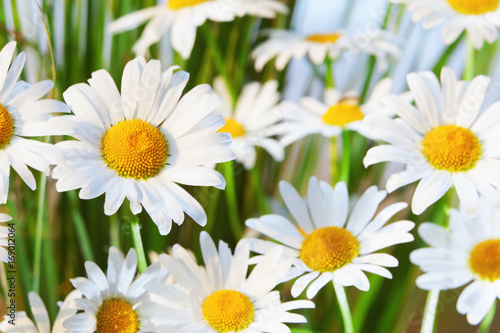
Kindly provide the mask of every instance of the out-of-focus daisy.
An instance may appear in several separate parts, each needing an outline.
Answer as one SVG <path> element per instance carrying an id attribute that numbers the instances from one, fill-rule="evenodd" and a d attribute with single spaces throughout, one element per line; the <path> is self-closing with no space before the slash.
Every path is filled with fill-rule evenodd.
<path id="1" fill-rule="evenodd" d="M 288 7 L 283 3 L 279 0 L 235 0 L 234 8 L 237 16 L 249 15 L 267 18 L 275 18 L 278 13 L 288 13 Z"/>
<path id="2" fill-rule="evenodd" d="M 9 42 L 0 53 L 0 204 L 6 203 L 9 189 L 9 175 L 11 166 L 32 190 L 36 189 L 36 181 L 28 166 L 49 175 L 50 171 L 49 166 L 53 161 L 55 150 L 53 145 L 24 138 L 39 136 L 52 135 L 51 129 L 47 124 L 47 120 L 51 117 L 51 113 L 65 112 L 69 111 L 64 103 L 53 100 L 39 100 L 51 90 L 53 86 L 52 81 L 44 81 L 31 85 L 23 81 L 18 81 L 26 60 L 24 52 L 19 53 L 10 66 L 16 47 L 16 42 Z"/>
<path id="3" fill-rule="evenodd" d="M 342 286 L 353 286 L 366 292 L 370 286 L 367 278 L 363 271 L 374 273 L 392 279 L 391 273 L 382 266 L 393 267 L 398 265 L 397 259 L 387 254 L 373 252 L 389 246 L 412 241 L 414 237 L 408 232 L 414 227 L 414 223 L 409 221 L 400 221 L 384 226 L 393 215 L 405 208 L 408 204 L 401 202 L 392 204 L 375 215 L 379 205 L 386 196 L 386 192 L 377 190 L 376 186 L 370 187 L 358 200 L 350 212 L 348 192 L 344 182 L 340 182 L 333 188 L 325 182 L 319 182 L 315 176 L 310 178 L 307 197 L 304 201 L 295 189 L 285 181 L 280 181 L 280 191 L 287 207 L 297 223 L 294 223 L 282 216 L 273 214 L 247 220 L 246 225 L 287 246 L 284 255 L 292 259 L 296 276 L 303 275 L 295 281 L 291 291 L 294 297 L 298 297 L 309 284 L 306 297 L 313 298 L 321 288 L 331 281 Z M 277 245 L 273 242 L 257 239 L 249 239 L 251 250 L 260 253 L 267 253 Z"/>
<path id="4" fill-rule="evenodd" d="M 106 193 L 104 213 L 112 216 L 127 197 L 133 214 L 138 214 L 144 208 L 158 226 L 161 234 L 168 234 L 173 221 L 180 225 L 183 221 L 185 212 L 201 225 L 206 224 L 206 215 L 200 204 L 176 182 L 187 185 L 225 187 L 225 180 L 219 173 L 204 165 L 225 162 L 234 158 L 230 148 L 230 134 L 215 132 L 225 124 L 222 117 L 211 112 L 220 104 L 220 98 L 213 94 L 209 85 L 198 85 L 180 98 L 188 79 L 188 73 L 181 71 L 173 73 L 179 67 L 172 67 L 161 73 L 159 61 L 152 60 L 147 63 L 142 57 L 128 63 L 124 69 L 121 95 L 108 72 L 101 70 L 93 73 L 89 83 L 73 85 L 64 92 L 63 97 L 75 114 L 52 119 L 61 132 L 65 132 L 80 141 L 67 141 L 56 144 L 64 154 L 51 175 L 58 180 L 56 186 L 59 192 L 81 188 L 80 199 L 90 199 Z"/>
<path id="5" fill-rule="evenodd" d="M 9 256 L 7 248 L 13 244 L 9 244 L 9 238 L 10 240 L 9 234 L 13 235 L 14 234 L 9 232 L 10 227 L 0 225 L 0 261 L 3 262 L 7 263 L 11 260 L 9 260 Z M 6 214 L 2 213 L 0 213 L 0 223 L 5 222 L 11 221 L 12 217 Z"/>
<path id="6" fill-rule="evenodd" d="M 428 29 L 444 23 L 441 33 L 442 39 L 446 45 L 450 44 L 456 40 L 465 29 L 473 45 L 477 49 L 481 49 L 485 41 L 492 43 L 498 38 L 498 29 L 500 26 L 500 2 L 496 0 L 397 0 L 389 0 L 395 3 L 403 3 L 408 5 L 408 9 L 413 12 L 412 17 L 414 22 L 422 20 L 424 29 Z"/>
<path id="7" fill-rule="evenodd" d="M 168 273 L 160 263 L 156 263 L 150 266 L 136 278 L 137 259 L 135 250 L 131 249 L 125 258 L 116 248 L 111 247 L 109 251 L 108 266 L 106 274 L 93 262 L 87 260 L 85 267 L 88 278 L 78 277 L 70 281 L 76 289 L 80 290 L 84 297 L 73 301 L 71 306 L 82 312 L 77 313 L 64 321 L 63 326 L 74 332 L 114 332 L 118 333 L 147 332 L 156 332 L 155 326 L 150 324 L 149 319 L 157 311 L 163 310 L 160 306 L 151 302 L 148 292 L 144 289 L 144 285 L 152 281 L 162 281 Z"/>
<path id="8" fill-rule="evenodd" d="M 303 300 L 281 303 L 278 291 L 272 291 L 286 273 L 290 267 L 290 261 L 281 261 L 282 247 L 276 248 L 263 258 L 253 269 L 247 279 L 249 252 L 248 245 L 238 244 L 233 256 L 227 244 L 220 241 L 218 250 L 207 232 L 202 232 L 200 236 L 201 249 L 206 267 L 199 267 L 196 262 L 185 249 L 178 245 L 174 245 L 173 256 L 162 255 L 161 260 L 170 273 L 176 278 L 182 288 L 181 290 L 160 284 L 151 283 L 146 286 L 153 294 L 152 299 L 170 309 L 165 313 L 159 313 L 151 319 L 159 327 L 176 327 L 176 332 L 247 332 L 290 332 L 289 328 L 282 323 L 302 323 L 307 321 L 302 315 L 287 312 L 290 310 L 315 307 L 313 302 Z"/>
<path id="9" fill-rule="evenodd" d="M 299 106 L 288 102 L 286 104 L 285 119 L 281 126 L 281 130 L 284 134 L 280 141 L 286 146 L 299 139 L 308 135 L 318 133 L 326 137 L 338 136 L 344 129 L 354 130 L 365 136 L 369 136 L 368 130 L 369 128 L 363 121 L 366 115 L 375 113 L 390 116 L 394 115 L 395 110 L 382 103 L 384 97 L 389 95 L 392 85 L 391 79 L 387 78 L 380 81 L 374 88 L 369 99 L 362 105 L 359 104 L 359 95 L 355 91 L 350 91 L 343 95 L 336 89 L 326 89 L 324 95 L 324 102 L 319 101 L 311 97 L 302 97 Z"/>
<path id="10" fill-rule="evenodd" d="M 79 290 L 74 290 L 69 293 L 64 302 L 59 303 L 59 311 L 51 330 L 50 322 L 47 310 L 41 298 L 34 292 L 28 293 L 28 298 L 32 313 L 34 314 L 35 323 L 28 317 L 25 311 L 16 312 L 14 321 L 15 325 L 12 324 L 12 318 L 8 315 L 4 316 L 3 320 L 0 324 L 0 331 L 7 333 L 64 333 L 70 331 L 62 326 L 64 321 L 78 311 L 70 307 L 69 305 L 73 300 L 83 297 Z"/>
<path id="11" fill-rule="evenodd" d="M 465 285 L 472 281 L 462 292 L 458 299 L 457 306 L 458 313 L 467 314 L 467 319 L 470 324 L 475 325 L 482 321 L 500 294 L 500 210 L 494 209 L 488 201 L 481 199 L 479 213 L 473 218 L 467 216 L 466 212 L 452 209 L 448 229 L 432 223 L 423 223 L 418 229 L 420 237 L 432 247 L 415 250 L 411 253 L 410 258 L 413 263 L 419 266 L 426 273 L 416 279 L 417 286 L 425 290 L 437 289 L 441 290 L 452 289 Z"/>
<path id="12" fill-rule="evenodd" d="M 407 81 L 416 103 L 417 108 L 395 96 L 388 96 L 388 102 L 393 105 L 399 118 L 394 119 L 383 117 L 367 117 L 365 121 L 371 125 L 374 135 L 391 144 L 378 146 L 370 149 L 364 159 L 365 166 L 387 161 L 403 163 L 407 165 L 406 170 L 392 175 L 387 182 L 387 190 L 391 192 L 400 187 L 421 179 L 412 200 L 412 209 L 415 214 L 419 214 L 445 194 L 453 184 L 462 203 L 469 215 L 477 214 L 478 192 L 484 195 L 496 206 L 500 205 L 500 195 L 494 188 L 500 188 L 498 173 L 499 158 L 498 147 L 500 128 L 499 102 L 495 103 L 479 115 L 490 79 L 480 75 L 470 82 L 458 81 L 451 68 L 444 68 L 441 73 L 441 85 L 433 72 L 411 73 L 407 76 Z"/>
<path id="13" fill-rule="evenodd" d="M 214 91 L 222 97 L 223 103 L 215 110 L 225 118 L 226 124 L 218 131 L 230 133 L 232 137 L 231 149 L 235 154 L 236 160 L 242 163 L 246 169 L 250 169 L 254 166 L 256 159 L 255 145 L 264 148 L 276 161 L 282 161 L 284 157 L 284 149 L 281 143 L 276 140 L 271 138 L 276 132 L 273 128 L 282 118 L 283 111 L 277 104 L 280 98 L 280 95 L 277 90 L 277 82 L 273 80 L 269 81 L 262 85 L 256 82 L 245 85 L 238 99 L 236 106 L 233 109 L 232 99 L 223 79 L 219 77 L 214 81 Z"/>

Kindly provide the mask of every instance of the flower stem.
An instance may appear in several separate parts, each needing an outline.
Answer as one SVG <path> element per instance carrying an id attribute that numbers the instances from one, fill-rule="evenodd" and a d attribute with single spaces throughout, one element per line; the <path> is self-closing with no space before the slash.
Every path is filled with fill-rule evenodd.
<path id="1" fill-rule="evenodd" d="M 338 153 L 338 146 L 337 137 L 333 135 L 330 139 L 330 162 L 331 178 L 332 184 L 334 184 L 338 182 L 339 178 L 339 174 Z"/>
<path id="2" fill-rule="evenodd" d="M 473 79 L 475 75 L 475 50 L 470 39 L 467 35 L 466 42 L 467 51 L 466 56 L 466 64 L 463 78 L 465 79 L 463 80 L 469 81 Z"/>
<path id="3" fill-rule="evenodd" d="M 489 333 L 492 325 L 496 310 L 496 303 L 493 303 L 493 304 L 490 310 L 486 316 L 481 323 L 481 324 L 478 330 L 478 333 Z"/>
<path id="4" fill-rule="evenodd" d="M 143 245 L 140 230 L 139 219 L 137 216 L 133 216 L 130 222 L 130 225 L 134 247 L 136 251 L 138 263 L 138 269 L 141 274 L 147 269 L 147 265 L 145 253 Z"/>
<path id="5" fill-rule="evenodd" d="M 229 161 L 222 164 L 223 168 L 223 172 L 226 182 L 226 186 L 225 193 L 228 206 L 230 225 L 234 236 L 236 240 L 241 239 L 243 235 L 243 231 L 240 222 L 238 211 L 238 206 L 237 201 L 235 181 L 233 165 L 233 161 Z"/>
<path id="6" fill-rule="evenodd" d="M 264 191 L 262 187 L 261 178 L 259 171 L 255 165 L 251 170 L 249 170 L 250 175 L 253 187 L 259 208 L 262 214 L 270 214 L 271 210 L 266 200 L 266 196 Z"/>
<path id="7" fill-rule="evenodd" d="M 434 331 L 436 312 L 437 307 L 439 299 L 440 290 L 436 289 L 432 289 L 428 293 L 425 306 L 421 329 L 421 333 L 431 333 Z"/>
<path id="8" fill-rule="evenodd" d="M 325 64 L 326 68 L 325 75 L 325 84 L 326 88 L 334 88 L 335 84 L 334 85 L 333 66 L 333 62 L 331 58 L 327 55 L 325 59 Z"/>
<path id="9" fill-rule="evenodd" d="M 340 181 L 341 181 L 345 182 L 347 186 L 349 184 L 350 172 L 351 153 L 350 146 L 351 136 L 348 130 L 343 130 L 342 135 L 342 153 L 340 171 Z"/>
<path id="10" fill-rule="evenodd" d="M 41 172 L 40 177 L 40 185 L 38 195 L 38 203 L 37 201 L 38 208 L 36 222 L 36 232 L 34 250 L 33 278 L 31 290 L 39 294 L 40 288 L 41 259 L 42 252 L 43 228 L 45 217 L 46 196 L 47 176 Z"/>
<path id="11" fill-rule="evenodd" d="M 340 285 L 333 282 L 333 284 L 336 295 L 340 308 L 341 314 L 343 319 L 344 327 L 344 332 L 347 333 L 353 333 L 354 331 L 352 318 L 346 294 L 343 286 Z"/>
<path id="12" fill-rule="evenodd" d="M 78 206 L 78 200 L 77 195 L 75 191 L 69 191 L 68 195 L 70 202 L 70 206 L 71 214 L 76 233 L 76 235 L 79 240 L 80 246 L 83 256 L 86 261 L 95 261 L 90 241 L 86 227 Z"/>

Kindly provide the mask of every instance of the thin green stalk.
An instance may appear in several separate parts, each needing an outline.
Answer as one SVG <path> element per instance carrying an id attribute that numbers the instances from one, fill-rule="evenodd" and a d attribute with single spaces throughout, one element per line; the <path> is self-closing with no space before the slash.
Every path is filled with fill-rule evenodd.
<path id="1" fill-rule="evenodd" d="M 77 237 L 79 241 L 80 248 L 83 256 L 86 261 L 95 261 L 91 244 L 85 224 L 84 220 L 80 212 L 78 205 L 78 200 L 77 195 L 75 191 L 69 191 L 68 195 L 70 202 L 70 206 L 71 214 Z"/>
<path id="2" fill-rule="evenodd" d="M 40 173 L 40 183 L 38 195 L 38 199 L 37 206 L 38 208 L 36 222 L 36 229 L 34 250 L 33 259 L 34 257 L 33 278 L 31 290 L 39 294 L 40 288 L 41 257 L 42 253 L 43 227 L 45 218 L 46 198 L 46 193 L 47 177 L 44 173 Z"/>
<path id="3" fill-rule="evenodd" d="M 465 79 L 463 80 L 469 81 L 473 79 L 475 75 L 475 50 L 470 39 L 471 38 L 467 36 L 466 49 L 467 47 L 466 58 L 466 64 L 463 78 Z"/>
<path id="4" fill-rule="evenodd" d="M 333 60 L 327 55 L 325 59 L 325 64 L 326 68 L 325 75 L 325 84 L 326 88 L 334 88 L 335 84 L 334 85 L 333 66 Z"/>
<path id="5" fill-rule="evenodd" d="M 225 193 L 228 206 L 230 225 L 234 236 L 236 240 L 242 239 L 243 234 L 243 230 L 239 219 L 235 180 L 233 166 L 233 161 L 229 161 L 222 164 L 223 169 L 223 173 L 226 181 L 226 186 Z"/>
<path id="6" fill-rule="evenodd" d="M 432 70 L 435 75 L 439 76 L 442 68 L 448 63 L 449 59 L 451 56 L 463 39 L 466 33 L 462 33 L 459 38 L 445 49 L 441 56 L 436 63 Z"/>
<path id="7" fill-rule="evenodd" d="M 265 193 L 262 187 L 261 178 L 261 176 L 257 167 L 258 166 L 254 166 L 253 168 L 249 170 L 255 196 L 257 198 L 257 202 L 261 211 L 262 214 L 267 214 L 271 213 L 271 210 L 267 201 Z"/>
<path id="8" fill-rule="evenodd" d="M 350 146 L 351 136 L 348 130 L 343 130 L 342 135 L 342 153 L 340 171 L 340 181 L 344 181 L 347 185 L 349 184 L 350 172 L 351 151 Z"/>
<path id="9" fill-rule="evenodd" d="M 120 223 L 117 215 L 116 214 L 109 216 L 110 222 L 110 242 L 111 246 L 113 246 L 117 248 L 121 248 L 120 243 Z"/>
<path id="10" fill-rule="evenodd" d="M 436 311 L 439 299 L 439 295 L 440 291 L 439 289 L 433 289 L 429 291 L 426 301 L 423 318 L 422 320 L 421 333 L 431 333 L 434 331 L 436 315 Z"/>
<path id="11" fill-rule="evenodd" d="M 478 333 L 489 333 L 495 316 L 496 310 L 496 303 L 493 303 L 493 304 L 490 310 L 486 316 L 481 323 L 481 324 L 478 330 Z"/>
<path id="12" fill-rule="evenodd" d="M 139 273 L 143 273 L 147 269 L 147 265 L 145 253 L 142 241 L 140 230 L 141 228 L 139 222 L 139 218 L 135 215 L 130 222 L 130 227 L 132 235 L 132 239 L 137 256 L 138 266 Z"/>
<path id="13" fill-rule="evenodd" d="M 333 135 L 330 139 L 330 168 L 332 185 L 338 182 L 340 177 L 339 171 L 338 154 L 338 146 L 337 137 Z"/>
<path id="14" fill-rule="evenodd" d="M 352 317 L 344 288 L 344 287 L 333 282 L 333 284 L 336 295 L 339 305 L 344 325 L 344 332 L 347 333 L 354 333 Z"/>

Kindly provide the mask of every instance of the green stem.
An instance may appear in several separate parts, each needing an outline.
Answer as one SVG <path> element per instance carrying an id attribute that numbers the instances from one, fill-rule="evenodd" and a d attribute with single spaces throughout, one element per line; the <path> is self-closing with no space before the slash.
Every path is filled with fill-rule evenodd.
<path id="1" fill-rule="evenodd" d="M 426 301 L 423 318 L 422 320 L 421 333 L 432 333 L 434 330 L 436 314 L 437 305 L 438 305 L 440 289 L 434 289 L 429 291 Z"/>
<path id="2" fill-rule="evenodd" d="M 145 253 L 142 241 L 140 230 L 139 218 L 135 215 L 130 222 L 130 226 L 132 235 L 132 239 L 137 256 L 138 265 L 138 269 L 141 274 L 147 269 L 147 265 Z"/>
<path id="3" fill-rule="evenodd" d="M 478 330 L 478 333 L 489 333 L 495 316 L 496 310 L 496 303 L 493 303 L 493 304 L 490 310 L 486 316 L 481 323 L 481 324 Z"/>
<path id="4" fill-rule="evenodd" d="M 326 88 L 334 88 L 335 84 L 334 85 L 333 66 L 333 62 L 331 58 L 327 55 L 325 59 L 326 72 L 325 73 L 325 84 Z"/>
<path id="5" fill-rule="evenodd" d="M 77 237 L 79 241 L 81 250 L 84 258 L 87 261 L 95 261 L 90 240 L 88 234 L 85 224 L 84 220 L 81 214 L 78 206 L 78 202 L 77 193 L 74 191 L 69 191 L 68 195 L 70 202 L 70 206 L 71 214 Z"/>
<path id="6" fill-rule="evenodd" d="M 262 214 L 270 214 L 271 210 L 266 199 L 266 196 L 264 191 L 262 187 L 261 178 L 259 171 L 255 165 L 251 170 L 249 170 L 250 175 L 253 187 L 258 204 Z"/>
<path id="7" fill-rule="evenodd" d="M 338 146 L 337 137 L 333 135 L 330 139 L 330 164 L 331 178 L 332 184 L 336 184 L 339 180 L 340 174 L 339 175 L 338 150 Z"/>
<path id="8" fill-rule="evenodd" d="M 38 203 L 37 201 L 38 208 L 36 222 L 36 230 L 34 250 L 33 258 L 34 258 L 33 278 L 31 290 L 39 294 L 40 288 L 41 257 L 42 253 L 43 227 L 45 216 L 46 196 L 47 176 L 41 172 L 40 177 L 40 185 L 38 195 Z"/>
<path id="9" fill-rule="evenodd" d="M 441 56 L 436 63 L 432 70 L 435 75 L 439 77 L 442 68 L 448 63 L 449 59 L 451 56 L 463 39 L 466 33 L 462 33 L 459 38 L 445 49 Z"/>
<path id="10" fill-rule="evenodd" d="M 344 325 L 344 332 L 347 333 L 354 333 L 352 317 L 344 288 L 344 287 L 333 282 L 333 284 L 337 299 L 339 304 L 342 317 Z"/>
<path id="11" fill-rule="evenodd" d="M 223 173 L 226 181 L 226 186 L 225 193 L 228 206 L 230 225 L 234 236 L 236 240 L 242 239 L 243 233 L 242 226 L 241 226 L 238 212 L 238 208 L 236 190 L 235 178 L 234 176 L 233 161 L 229 161 L 222 164 L 223 169 Z"/>
<path id="12" fill-rule="evenodd" d="M 120 241 L 120 223 L 117 214 L 116 214 L 109 216 L 110 222 L 110 242 L 111 246 L 113 246 L 117 248 L 121 248 Z"/>
<path id="13" fill-rule="evenodd" d="M 348 130 L 343 130 L 342 133 L 342 153 L 340 171 L 340 181 L 344 181 L 347 185 L 349 184 L 350 172 L 350 159 L 351 161 L 350 140 L 351 136 Z"/>
<path id="14" fill-rule="evenodd" d="M 475 50 L 470 39 L 470 37 L 467 37 L 466 48 L 467 48 L 466 59 L 466 65 L 464 73 L 464 80 L 469 81 L 473 79 L 475 75 Z"/>

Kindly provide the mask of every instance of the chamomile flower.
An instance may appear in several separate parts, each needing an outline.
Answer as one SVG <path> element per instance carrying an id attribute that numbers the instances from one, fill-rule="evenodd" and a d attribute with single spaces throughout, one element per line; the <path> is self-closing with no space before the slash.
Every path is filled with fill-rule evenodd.
<path id="1" fill-rule="evenodd" d="M 32 190 L 36 190 L 36 181 L 28 167 L 41 171 L 48 175 L 50 174 L 50 165 L 56 151 L 53 145 L 34 140 L 27 139 L 26 137 L 52 135 L 51 130 L 46 121 L 51 117 L 51 113 L 65 112 L 69 111 L 63 102 L 52 100 L 39 100 L 51 90 L 53 86 L 52 81 L 44 81 L 31 85 L 23 81 L 18 80 L 27 59 L 23 51 L 11 63 L 16 47 L 16 42 L 10 42 L 0 51 L 0 204 L 6 203 L 8 197 L 10 168 L 12 167 Z"/>
<path id="2" fill-rule="evenodd" d="M 284 105 L 286 105 L 285 119 L 282 125 L 283 136 L 279 141 L 286 146 L 305 136 L 318 133 L 326 137 L 338 136 L 344 129 L 354 130 L 365 136 L 369 136 L 368 132 L 369 128 L 363 121 L 366 115 L 375 113 L 385 115 L 392 116 L 395 111 L 381 102 L 390 92 L 392 85 L 391 79 L 387 78 L 380 81 L 374 88 L 369 99 L 361 105 L 359 103 L 359 95 L 355 91 L 350 91 L 343 95 L 338 90 L 330 88 L 325 90 L 324 97 L 324 102 L 319 101 L 311 97 L 302 97 L 299 106 L 288 102 Z"/>
<path id="3" fill-rule="evenodd" d="M 173 72 L 179 67 L 172 67 L 161 73 L 159 61 L 152 60 L 147 63 L 142 57 L 128 63 L 124 70 L 121 95 L 108 72 L 101 70 L 93 73 L 89 83 L 73 85 L 64 92 L 63 97 L 75 114 L 54 118 L 52 122 L 59 130 L 78 139 L 61 142 L 56 145 L 63 153 L 51 175 L 57 180 L 56 188 L 59 192 L 81 188 L 80 198 L 89 199 L 105 194 L 104 212 L 108 215 L 114 214 L 126 198 L 130 201 L 130 207 L 133 214 L 137 214 L 144 208 L 158 226 L 161 235 L 169 234 L 173 220 L 178 225 L 184 221 L 184 211 L 202 226 L 206 223 L 206 215 L 200 204 L 177 183 L 188 185 L 225 187 L 225 180 L 219 173 L 204 165 L 225 162 L 234 158 L 230 148 L 230 134 L 215 132 L 224 125 L 223 117 L 211 113 L 220 103 L 220 98 L 213 94 L 209 85 L 199 85 L 180 97 L 190 75 L 183 71 Z"/>
<path id="4" fill-rule="evenodd" d="M 249 249 L 247 244 L 239 243 L 233 256 L 227 244 L 220 241 L 218 250 L 207 232 L 202 232 L 200 236 L 201 249 L 206 267 L 199 267 L 196 262 L 185 249 L 178 245 L 173 247 L 173 256 L 162 255 L 161 260 L 165 266 L 176 279 L 182 288 L 180 289 L 150 282 L 146 287 L 153 293 L 152 299 L 170 309 L 165 313 L 159 313 L 152 318 L 152 322 L 157 324 L 159 328 L 164 327 L 176 332 L 220 333 L 231 332 L 253 333 L 262 332 L 291 332 L 284 323 L 302 323 L 307 320 L 301 315 L 287 312 L 290 310 L 315 307 L 313 302 L 303 300 L 281 303 L 278 291 L 272 291 L 286 273 L 290 267 L 290 262 L 281 260 L 282 248 L 278 247 L 265 256 L 253 269 L 247 278 L 249 262 Z"/>
<path id="5" fill-rule="evenodd" d="M 467 315 L 467 319 L 470 324 L 476 325 L 482 321 L 500 294 L 500 210 L 494 209 L 488 201 L 481 199 L 479 213 L 474 218 L 468 217 L 465 211 L 452 209 L 448 229 L 433 223 L 422 223 L 418 230 L 421 237 L 430 247 L 416 250 L 411 253 L 410 260 L 421 268 L 424 274 L 417 278 L 416 283 L 418 287 L 427 290 L 435 289 L 444 290 L 458 288 L 471 282 L 461 293 L 457 302 L 457 309 L 459 313 Z"/>
<path id="6" fill-rule="evenodd" d="M 283 3 L 279 0 L 236 0 L 237 2 L 235 6 L 236 15 L 241 16 L 245 15 L 249 15 L 267 18 L 275 18 L 278 13 L 288 13 L 288 7 Z"/>
<path id="7" fill-rule="evenodd" d="M 393 215 L 405 208 L 407 204 L 402 202 L 391 204 L 376 215 L 379 205 L 386 196 L 386 191 L 378 191 L 375 185 L 366 190 L 350 211 L 348 192 L 345 182 L 340 182 L 333 188 L 325 182 L 318 182 L 317 177 L 310 177 L 307 197 L 304 201 L 295 189 L 285 181 L 280 181 L 280 192 L 290 213 L 295 218 L 295 223 L 282 216 L 273 214 L 247 220 L 247 226 L 287 246 L 283 256 L 292 258 L 296 277 L 300 276 L 294 283 L 291 291 L 293 297 L 297 297 L 309 286 L 306 294 L 308 298 L 314 297 L 321 288 L 331 281 L 342 286 L 353 286 L 364 291 L 369 290 L 370 284 L 363 271 L 374 273 L 392 279 L 391 273 L 384 267 L 396 267 L 398 263 L 397 259 L 388 254 L 372 252 L 397 244 L 413 241 L 413 236 L 408 232 L 414 227 L 414 223 L 409 221 L 400 221 L 384 226 Z M 251 250 L 260 253 L 266 253 L 275 247 L 276 243 L 259 239 L 249 239 Z"/>
<path id="8" fill-rule="evenodd" d="M 51 330 L 50 322 L 47 310 L 43 301 L 35 292 L 28 293 L 28 298 L 31 309 L 35 319 L 35 323 L 28 317 L 25 311 L 20 311 L 16 313 L 14 319 L 7 314 L 0 324 L 0 331 L 7 333 L 65 333 L 70 331 L 63 327 L 64 320 L 78 312 L 69 306 L 72 301 L 81 298 L 82 294 L 77 290 L 71 291 L 63 302 L 59 304 L 60 308 Z"/>
<path id="9" fill-rule="evenodd" d="M 3 225 L 5 226 L 0 225 L 0 261 L 3 262 L 7 263 L 11 260 L 9 260 L 8 247 L 13 244 L 9 244 L 9 239 L 12 238 L 8 235 L 10 234 L 14 234 L 9 232 L 10 227 Z M 0 213 L 0 223 L 10 221 L 12 220 L 12 217 L 6 214 L 2 213 Z"/>
<path id="10" fill-rule="evenodd" d="M 423 21 L 423 28 L 428 29 L 444 23 L 441 33 L 442 41 L 447 45 L 453 43 L 461 34 L 465 30 L 469 37 L 473 46 L 477 49 L 481 49 L 485 41 L 492 43 L 498 38 L 498 29 L 500 26 L 500 0 L 391 0 L 391 2 L 407 4 L 409 10 L 412 11 L 412 17 L 413 21 Z"/>
<path id="11" fill-rule="evenodd" d="M 233 109 L 232 98 L 223 79 L 219 77 L 214 82 L 214 91 L 223 98 L 223 102 L 221 106 L 215 110 L 222 115 L 226 123 L 218 132 L 226 132 L 231 134 L 232 138 L 231 148 L 236 157 L 236 160 L 242 163 L 246 169 L 250 169 L 254 166 L 256 159 L 256 154 L 255 147 L 259 146 L 263 148 L 277 161 L 282 161 L 284 157 L 284 149 L 281 143 L 270 137 L 276 134 L 277 131 L 273 129 L 277 123 L 282 119 L 282 110 L 277 104 L 280 98 L 280 95 L 277 90 L 277 82 L 274 80 L 269 81 L 262 85 L 257 82 L 250 83 L 244 86 L 242 92 L 239 97 L 236 105 Z"/>
<path id="12" fill-rule="evenodd" d="M 80 311 L 82 311 L 66 319 L 63 323 L 64 327 L 74 332 L 104 332 L 115 333 L 156 332 L 154 326 L 149 323 L 149 319 L 157 311 L 161 311 L 161 307 L 151 302 L 148 292 L 144 289 L 144 285 L 152 281 L 162 281 L 168 273 L 161 264 L 157 263 L 150 266 L 136 278 L 137 270 L 137 259 L 135 250 L 131 249 L 125 258 L 115 247 L 109 249 L 108 266 L 106 274 L 93 262 L 87 260 L 85 267 L 88 278 L 78 277 L 70 281 L 76 289 L 80 290 L 84 297 L 73 301 L 71 306 Z"/>
<path id="13" fill-rule="evenodd" d="M 396 96 L 388 96 L 388 102 L 393 105 L 399 118 L 395 119 L 383 117 L 368 117 L 365 121 L 371 125 L 375 136 L 390 144 L 373 147 L 367 153 L 364 159 L 365 166 L 387 161 L 397 162 L 406 164 L 406 170 L 392 175 L 388 180 L 386 186 L 388 192 L 421 179 L 412 198 L 412 212 L 419 214 L 445 194 L 453 184 L 461 202 L 470 216 L 476 214 L 478 203 L 478 193 L 484 194 L 495 206 L 500 206 L 500 195 L 495 188 L 500 188 L 500 180 L 497 176 L 499 162 L 498 144 L 500 129 L 499 101 L 480 113 L 490 79 L 484 76 L 478 76 L 470 82 L 458 81 L 451 68 L 443 68 L 441 75 L 441 85 L 433 72 L 411 73 L 407 76 L 407 81 L 416 103 L 415 107 Z"/>

